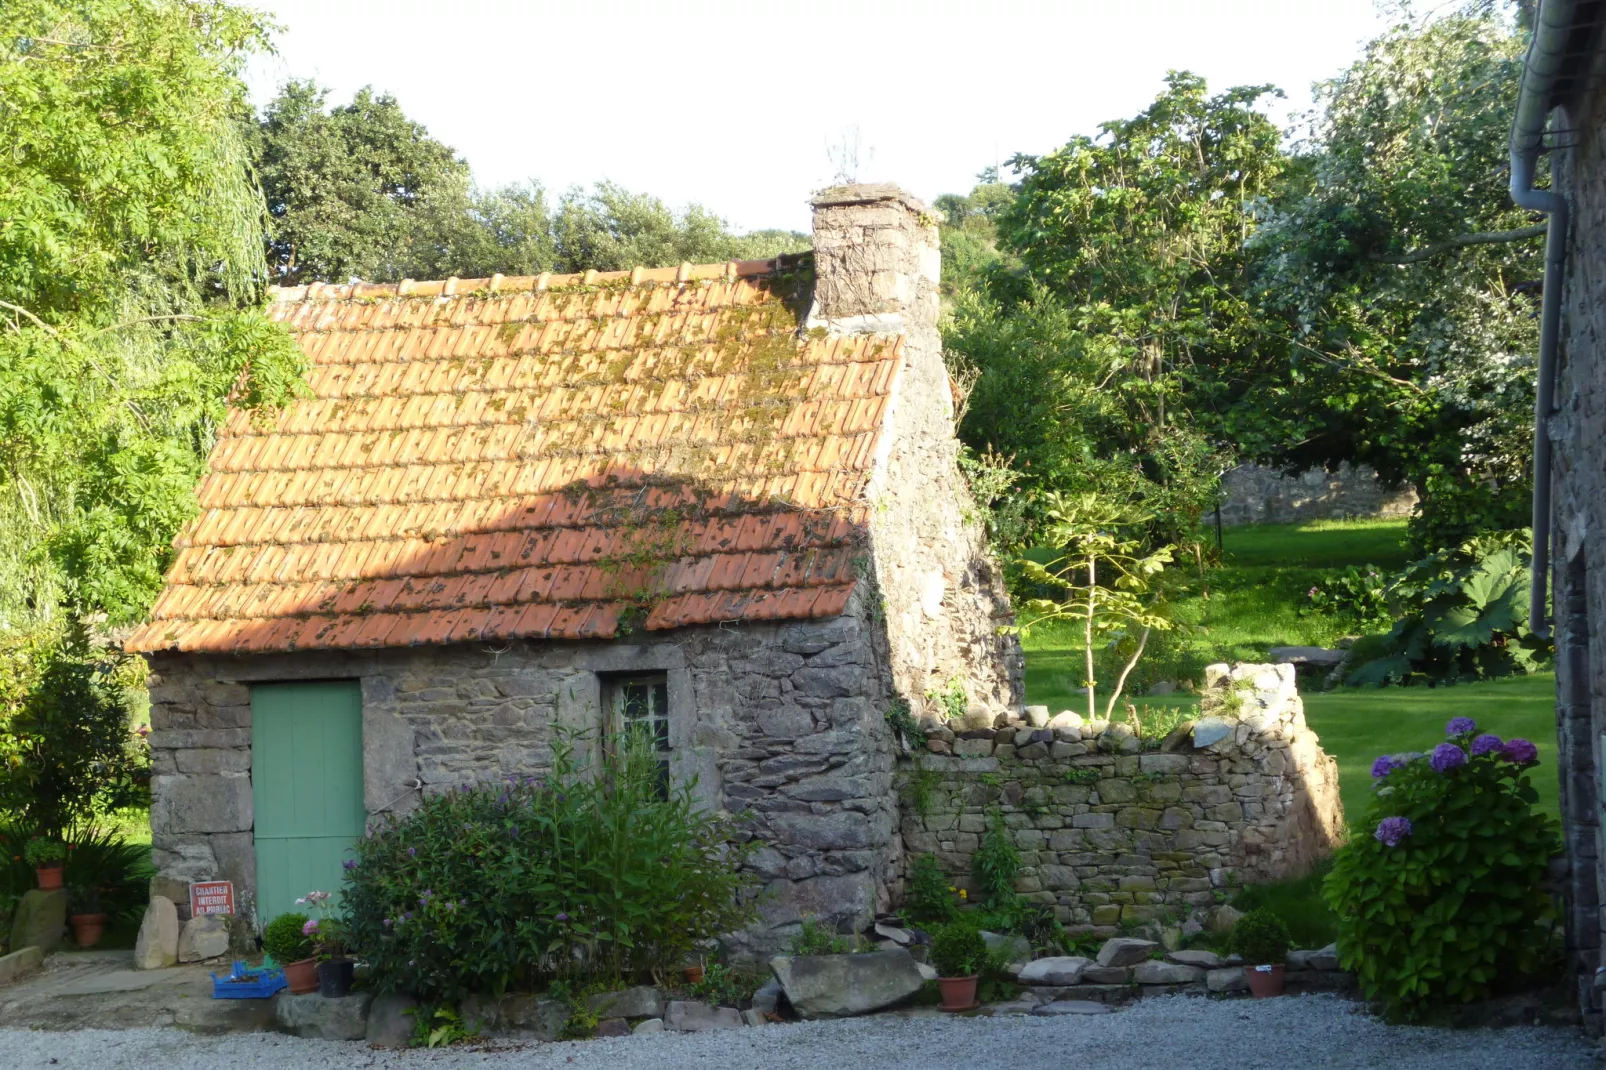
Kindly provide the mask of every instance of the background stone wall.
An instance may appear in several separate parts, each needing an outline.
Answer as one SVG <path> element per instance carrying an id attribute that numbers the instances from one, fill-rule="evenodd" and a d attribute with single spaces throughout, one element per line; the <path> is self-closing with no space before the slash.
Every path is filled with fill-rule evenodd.
<path id="1" fill-rule="evenodd" d="M 1051 718 L 1034 706 L 1031 716 L 1048 727 L 1013 721 L 1000 728 L 955 732 L 941 727 L 928 734 L 927 753 L 899 765 L 904 848 L 911 855 L 933 851 L 960 887 L 970 887 L 969 864 L 994 811 L 1002 816 L 1023 862 L 1016 888 L 1029 900 L 1054 906 L 1063 923 L 1111 930 L 1121 922 L 1146 922 L 1190 906 L 1212 906 L 1232 874 L 1249 883 L 1303 875 L 1338 844 L 1345 828 L 1335 765 L 1306 724 L 1291 665 L 1221 665 L 1208 667 L 1200 716 L 1149 747 L 1126 723 L 1086 722 L 1072 712 Z"/>
<path id="2" fill-rule="evenodd" d="M 808 323 L 835 333 L 902 332 L 902 363 L 878 448 L 876 469 L 868 490 L 873 567 L 889 638 L 894 686 L 918 711 L 927 704 L 926 694 L 962 687 L 970 704 L 997 714 L 1019 710 L 1024 696 L 1024 662 L 1018 640 L 998 630 L 1013 620 L 1008 596 L 957 462 L 954 410 L 938 327 L 940 254 L 937 226 L 928 208 L 893 185 L 854 185 L 825 190 L 814 200 L 815 301 Z"/>
<path id="3" fill-rule="evenodd" d="M 517 643 L 495 648 L 481 644 L 353 653 L 325 652 L 240 658 L 170 655 L 152 658 L 153 860 L 161 876 L 175 885 L 202 879 L 233 879 L 244 915 L 237 937 L 247 939 L 255 889 L 249 683 L 357 678 L 362 684 L 365 802 L 370 812 L 410 810 L 421 796 L 468 783 L 547 768 L 554 725 L 594 731 L 602 720 L 601 673 L 663 671 L 670 681 L 672 763 L 677 777 L 697 776 L 701 797 L 732 812 L 751 811 L 748 833 L 766 842 L 752 862 L 764 885 L 760 925 L 739 943 L 759 952 L 785 944 L 805 913 L 834 924 L 864 926 L 888 901 L 888 886 L 899 866 L 884 640 L 857 604 L 843 618 L 725 628 L 697 628 L 620 643 Z"/>
<path id="4" fill-rule="evenodd" d="M 1363 465 L 1352 468 L 1346 461 L 1335 472 L 1316 468 L 1291 476 L 1278 469 L 1250 464 L 1236 467 L 1223 475 L 1221 490 L 1221 522 L 1228 526 L 1261 523 L 1293 523 L 1319 519 L 1409 517 L 1418 499 L 1410 486 L 1391 488 L 1382 484 L 1373 470 Z"/>

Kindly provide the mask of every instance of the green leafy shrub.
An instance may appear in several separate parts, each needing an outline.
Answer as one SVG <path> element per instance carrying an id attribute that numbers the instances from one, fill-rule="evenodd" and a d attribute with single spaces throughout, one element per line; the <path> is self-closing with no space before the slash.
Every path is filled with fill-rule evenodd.
<path id="1" fill-rule="evenodd" d="M 1360 567 L 1351 565 L 1338 572 L 1331 572 L 1320 579 L 1307 591 L 1305 604 L 1301 608 L 1302 614 L 1335 617 L 1363 628 L 1388 626 L 1394 619 L 1388 594 L 1389 581 L 1376 566 L 1368 564 Z"/>
<path id="2" fill-rule="evenodd" d="M 1397 621 L 1368 659 L 1357 664 L 1344 679 L 1348 685 L 1373 685 L 1421 680 L 1448 681 L 1532 672 L 1549 662 L 1553 646 L 1533 634 L 1528 619 L 1530 535 L 1526 530 L 1478 538 L 1412 562 L 1388 586 L 1388 597 Z"/>
<path id="3" fill-rule="evenodd" d="M 993 910 L 1007 910 L 1014 906 L 1016 898 L 1014 883 L 1020 867 L 1020 857 L 1010 830 L 1004 823 L 1002 813 L 995 809 L 989 816 L 988 829 L 982 834 L 978 848 L 971 860 L 973 882 L 981 904 Z"/>
<path id="4" fill-rule="evenodd" d="M 1338 950 L 1343 968 L 1355 971 L 1364 994 L 1397 1016 L 1414 1017 L 1435 1001 L 1465 1002 L 1489 996 L 1496 981 L 1540 969 L 1552 904 L 1542 885 L 1550 857 L 1561 849 L 1554 822 L 1533 809 L 1538 797 L 1528 778 L 1538 753 L 1530 741 L 1477 734 L 1475 722 L 1460 716 L 1447 725 L 1448 740 L 1426 755 L 1383 756 L 1372 767 L 1376 793 L 1360 826 L 1371 833 L 1354 837 L 1338 853 L 1323 892 L 1339 918 Z"/>
<path id="5" fill-rule="evenodd" d="M 1267 909 L 1252 910 L 1238 920 L 1231 933 L 1230 946 L 1248 965 L 1282 964 L 1290 948 L 1291 938 L 1287 927 L 1280 917 Z"/>
<path id="6" fill-rule="evenodd" d="M 280 965 L 303 960 L 312 957 L 314 948 L 312 938 L 304 932 L 309 920 L 307 915 L 299 913 L 284 913 L 270 921 L 263 931 L 262 942 L 264 950 Z"/>
<path id="7" fill-rule="evenodd" d="M 742 1006 L 748 1005 L 762 982 L 757 974 L 722 963 L 712 963 L 705 968 L 703 980 L 691 986 L 691 994 L 696 998 L 713 1005 Z"/>
<path id="8" fill-rule="evenodd" d="M 833 932 L 814 919 L 805 917 L 802 921 L 799 932 L 793 936 L 790 946 L 790 953 L 794 955 L 815 955 L 844 954 L 853 950 L 853 942 Z"/>
<path id="9" fill-rule="evenodd" d="M 343 893 L 347 939 L 372 966 L 380 990 L 409 992 L 426 1001 L 455 1002 L 470 993 L 500 994 L 513 987 L 533 991 L 552 981 L 611 984 L 682 966 L 703 942 L 744 925 L 753 914 L 753 878 L 742 864 L 752 847 L 734 842 L 734 820 L 700 807 L 691 784 L 674 785 L 662 798 L 656 755 L 641 737 L 607 749 L 595 770 L 575 758 L 572 736 L 554 742 L 551 772 L 543 779 L 508 780 L 437 795 L 404 817 L 393 817 L 356 845 Z"/>
<path id="10" fill-rule="evenodd" d="M 959 920 L 941 927 L 932 934 L 930 961 L 941 977 L 966 977 L 980 973 L 988 960 L 987 947 L 979 929 L 965 920 Z"/>
<path id="11" fill-rule="evenodd" d="M 137 918 L 147 905 L 150 876 L 154 874 L 148 845 L 129 842 L 119 834 L 108 830 L 88 828 L 69 832 L 65 846 L 66 860 L 62 878 L 68 886 L 94 890 L 102 904 L 102 911 L 115 919 Z M 24 846 L 32 838 L 21 824 L 0 820 L 0 897 L 18 898 L 35 883 L 33 867 L 24 856 Z M 10 917 L 4 910 L 0 910 L 0 917 Z"/>
<path id="12" fill-rule="evenodd" d="M 940 924 L 951 920 L 958 910 L 953 885 L 934 854 L 924 853 L 916 858 L 910 867 L 906 884 L 904 908 L 910 920 L 919 925 Z"/>

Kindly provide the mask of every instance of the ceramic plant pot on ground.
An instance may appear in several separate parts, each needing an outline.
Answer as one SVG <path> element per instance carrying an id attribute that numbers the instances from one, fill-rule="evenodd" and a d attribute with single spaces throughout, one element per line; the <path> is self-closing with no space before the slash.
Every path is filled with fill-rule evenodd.
<path id="1" fill-rule="evenodd" d="M 60 862 L 56 864 L 36 867 L 36 876 L 39 889 L 47 891 L 60 890 L 63 886 L 64 867 Z"/>
<path id="2" fill-rule="evenodd" d="M 1258 999 L 1283 995 L 1284 985 L 1285 965 L 1280 964 L 1249 966 L 1244 967 L 1252 995 Z"/>
<path id="3" fill-rule="evenodd" d="M 89 949 L 99 942 L 104 933 L 107 917 L 103 912 L 92 914 L 73 914 L 69 919 L 73 929 L 76 943 L 80 949 Z"/>
<path id="4" fill-rule="evenodd" d="M 974 1008 L 977 1004 L 976 995 L 979 975 L 955 978 L 939 977 L 938 982 L 941 998 L 938 1010 L 949 1011 L 965 1011 Z"/>
<path id="5" fill-rule="evenodd" d="M 319 963 L 316 970 L 320 995 L 326 998 L 339 998 L 349 995 L 353 987 L 355 963 L 352 959 L 338 958 Z"/>
<path id="6" fill-rule="evenodd" d="M 320 986 L 316 959 L 309 958 L 283 965 L 283 970 L 289 990 L 292 994 L 307 994 L 318 990 Z"/>
<path id="7" fill-rule="evenodd" d="M 683 973 L 685 980 L 688 984 L 694 985 L 702 983 L 704 976 L 704 965 L 692 965 L 683 968 Z"/>

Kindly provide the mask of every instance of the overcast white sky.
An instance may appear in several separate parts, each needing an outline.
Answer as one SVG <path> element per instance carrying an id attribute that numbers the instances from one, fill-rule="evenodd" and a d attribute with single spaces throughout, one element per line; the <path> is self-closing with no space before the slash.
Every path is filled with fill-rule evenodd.
<path id="1" fill-rule="evenodd" d="M 835 0 L 784 3 L 771 0 L 523 0 L 256 0 L 283 24 L 276 55 L 255 62 L 249 80 L 259 106 L 288 77 L 315 77 L 342 103 L 364 84 L 395 94 L 406 112 L 467 159 L 482 186 L 534 178 L 553 190 L 606 178 L 680 206 L 699 202 L 740 228 L 808 228 L 807 196 L 836 172 L 827 149 L 858 129 L 860 179 L 895 181 L 922 198 L 969 190 L 978 169 L 1018 152 L 1043 153 L 1105 120 L 1134 114 L 1155 96 L 1167 69 L 1190 69 L 1207 77 L 1213 88 L 1269 81 L 1289 94 L 1282 116 L 1309 106 L 1311 82 L 1332 76 L 1357 57 L 1361 43 L 1386 25 L 1370 0 Z"/>

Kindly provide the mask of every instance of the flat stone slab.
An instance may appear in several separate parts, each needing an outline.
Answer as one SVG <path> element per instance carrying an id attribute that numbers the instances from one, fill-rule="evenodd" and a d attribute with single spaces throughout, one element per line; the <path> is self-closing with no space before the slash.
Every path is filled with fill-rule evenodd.
<path id="1" fill-rule="evenodd" d="M 212 1000 L 212 983 L 206 966 L 180 966 L 148 971 L 135 970 L 130 951 L 62 951 L 45 959 L 43 969 L 0 990 L 0 1022 L 20 1028 L 55 1030 L 96 1028 L 113 1029 L 176 1027 L 207 1035 L 257 1031 L 274 1028 L 274 1007 L 272 999 Z"/>
<path id="2" fill-rule="evenodd" d="M 1201 967 L 1158 961 L 1146 961 L 1133 967 L 1132 978 L 1137 984 L 1154 985 L 1185 985 L 1204 980 L 1207 972 Z"/>
<path id="3" fill-rule="evenodd" d="M 1111 1013 L 1112 1007 L 1105 1003 L 1081 1000 L 1063 1000 L 1041 1005 L 1034 1008 L 1031 1013 L 1036 1016 L 1093 1015 Z"/>
<path id="4" fill-rule="evenodd" d="M 898 1002 L 918 991 L 925 981 L 910 952 L 901 948 L 865 954 L 778 956 L 770 960 L 770 965 L 794 1011 L 802 1018 L 840 1017 L 867 1013 Z M 666 1024 L 673 1030 L 674 1023 L 666 1016 Z"/>
<path id="5" fill-rule="evenodd" d="M 1247 977 L 1242 967 L 1225 967 L 1209 970 L 1206 975 L 1206 984 L 1208 991 L 1215 993 L 1228 993 L 1248 990 L 1249 986 Z"/>
<path id="6" fill-rule="evenodd" d="M 1309 646 L 1281 646 L 1269 648 L 1268 654 L 1273 663 L 1283 664 L 1304 665 L 1321 668 L 1333 668 L 1343 661 L 1346 655 L 1346 651 Z"/>
<path id="7" fill-rule="evenodd" d="M 1166 953 L 1166 961 L 1182 965 L 1212 969 L 1221 967 L 1224 963 L 1223 958 L 1215 952 L 1202 949 L 1184 949 Z"/>
<path id="8" fill-rule="evenodd" d="M 698 1001 L 669 1001 L 663 1021 L 665 1028 L 671 1031 L 686 1032 L 696 1032 L 745 1027 L 739 1012 L 735 1008 L 714 1006 Z"/>
<path id="9" fill-rule="evenodd" d="M 42 968 L 44 957 L 42 950 L 36 946 L 25 946 L 0 958 L 0 985 L 4 985 L 23 978 Z"/>
<path id="10" fill-rule="evenodd" d="M 667 1000 L 663 991 L 653 986 L 637 986 L 621 990 L 594 994 L 586 999 L 588 1009 L 604 1017 L 633 1019 L 638 1018 L 661 1018 L 664 1013 Z"/>
<path id="11" fill-rule="evenodd" d="M 1079 984 L 1085 971 L 1092 963 L 1090 959 L 1083 957 L 1057 956 L 1033 960 L 1021 969 L 1018 979 L 1022 984 L 1063 986 Z"/>

